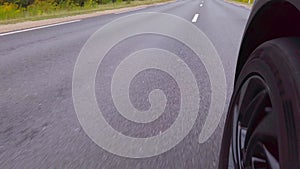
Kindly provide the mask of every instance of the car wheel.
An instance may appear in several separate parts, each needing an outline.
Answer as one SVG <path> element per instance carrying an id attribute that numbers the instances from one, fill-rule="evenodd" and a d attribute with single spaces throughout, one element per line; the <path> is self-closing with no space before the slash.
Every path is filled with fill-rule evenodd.
<path id="1" fill-rule="evenodd" d="M 271 169 L 282 168 L 291 169 L 295 168 L 299 169 L 300 128 L 300 39 L 296 38 L 281 38 L 268 41 L 259 46 L 251 55 L 242 69 L 237 79 L 230 104 L 223 135 L 222 145 L 220 154 L 219 169 L 238 168 L 262 168 Z"/>

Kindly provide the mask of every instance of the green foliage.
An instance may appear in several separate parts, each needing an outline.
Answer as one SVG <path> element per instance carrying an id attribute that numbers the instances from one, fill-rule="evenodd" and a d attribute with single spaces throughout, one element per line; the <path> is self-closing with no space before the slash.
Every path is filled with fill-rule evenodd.
<path id="1" fill-rule="evenodd" d="M 64 13 L 67 11 L 95 10 L 100 9 L 111 9 L 130 6 L 134 5 L 151 3 L 165 1 L 167 0 L 0 0 L 0 21 L 24 18 L 30 18 L 38 16 L 42 16 L 57 15 Z M 136 3 L 129 4 L 134 1 Z"/>
<path id="2" fill-rule="evenodd" d="M 96 7 L 100 4 L 104 4 L 109 3 L 112 1 L 110 0 L 0 0 L 0 20 L 13 19 L 22 17 L 27 16 L 33 16 L 46 14 L 53 13 L 60 10 L 68 10 L 92 8 Z"/>
<path id="3" fill-rule="evenodd" d="M 9 2 L 4 2 L 3 5 L 0 6 L 0 19 L 2 20 L 10 18 L 15 18 L 13 17 L 18 16 L 22 14 L 25 9 L 23 8 L 18 8 L 18 5 L 17 4 L 7 3 Z"/>
<path id="4" fill-rule="evenodd" d="M 234 1 L 245 3 L 249 3 L 249 0 L 236 0 Z M 253 4 L 254 0 L 250 0 L 250 4 Z"/>

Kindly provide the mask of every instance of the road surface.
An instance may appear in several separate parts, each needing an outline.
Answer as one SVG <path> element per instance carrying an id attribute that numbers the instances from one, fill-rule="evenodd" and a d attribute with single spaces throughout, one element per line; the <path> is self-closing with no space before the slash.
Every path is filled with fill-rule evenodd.
<path id="1" fill-rule="evenodd" d="M 127 135 L 134 137 L 147 137 L 159 134 L 158 132 L 169 127 L 174 119 L 171 112 L 176 112 L 180 106 L 180 91 L 170 76 L 157 70 L 142 72 L 133 80 L 130 90 L 132 104 L 139 110 L 149 110 L 149 103 L 147 97 L 150 91 L 156 88 L 163 89 L 169 100 L 164 113 L 170 113 L 165 119 L 143 126 L 129 124 L 117 114 L 109 94 L 110 89 L 109 80 L 117 63 L 134 51 L 147 48 L 159 48 L 167 50 L 183 58 L 195 75 L 201 96 L 199 114 L 193 129 L 177 146 L 166 152 L 157 156 L 139 159 L 127 158 L 112 154 L 96 145 L 84 132 L 76 116 L 72 98 L 72 76 L 76 60 L 84 44 L 93 33 L 106 24 L 116 19 L 126 15 L 144 12 L 159 12 L 172 14 L 185 19 L 203 31 L 213 43 L 219 54 L 225 70 L 227 82 L 227 105 L 232 91 L 235 68 L 238 50 L 246 22 L 250 11 L 244 8 L 229 4 L 220 0 L 179 0 L 171 3 L 138 10 L 89 18 L 74 22 L 0 36 L 0 155 L 0 168 L 66 168 L 145 169 L 160 168 L 164 169 L 201 168 L 205 169 L 217 168 L 220 146 L 225 117 L 224 113 L 220 124 L 209 140 L 202 144 L 198 144 L 198 136 L 207 114 L 210 103 L 210 84 L 208 74 L 204 66 L 185 45 L 173 39 L 157 35 L 140 35 L 125 40 L 116 45 L 108 54 L 105 61 L 98 70 L 96 81 L 96 96 L 100 108 L 105 112 L 105 116 L 113 128 Z M 135 29 L 135 24 L 143 24 L 146 20 L 128 24 L 124 29 Z M 179 24 L 178 27 L 170 27 L 170 31 L 187 32 Z M 187 82 L 186 87 L 190 87 Z"/>

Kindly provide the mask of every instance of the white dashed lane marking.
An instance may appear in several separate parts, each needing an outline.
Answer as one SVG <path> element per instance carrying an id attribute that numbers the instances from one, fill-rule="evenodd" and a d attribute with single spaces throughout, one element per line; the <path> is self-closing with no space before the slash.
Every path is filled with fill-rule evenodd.
<path id="1" fill-rule="evenodd" d="M 193 23 L 197 22 L 199 15 L 200 14 L 195 14 L 192 20 Z"/>

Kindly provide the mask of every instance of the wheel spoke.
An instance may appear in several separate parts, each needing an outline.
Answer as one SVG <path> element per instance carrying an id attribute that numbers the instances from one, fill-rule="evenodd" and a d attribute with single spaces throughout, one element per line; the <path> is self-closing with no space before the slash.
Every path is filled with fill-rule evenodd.
<path id="1" fill-rule="evenodd" d="M 262 155 L 264 160 L 265 158 L 267 162 L 269 167 L 273 168 L 271 164 L 275 162 L 274 166 L 276 169 L 276 162 L 279 166 L 278 158 L 277 135 L 276 129 L 277 131 L 277 122 L 276 124 L 277 119 L 275 113 L 268 113 L 259 123 L 251 134 L 247 134 L 246 139 L 249 138 L 246 145 L 247 145 L 246 149 L 245 158 L 249 166 L 249 162 L 253 160 L 253 157 L 260 158 Z"/>
<path id="2" fill-rule="evenodd" d="M 242 124 L 247 127 L 247 132 L 250 133 L 246 135 L 245 144 L 248 144 L 247 141 L 251 135 L 258 126 L 260 123 L 264 123 L 263 119 L 264 120 L 270 120 L 267 118 L 275 118 L 271 115 L 274 115 L 274 113 L 272 114 L 270 105 L 269 101 L 270 103 L 266 90 L 263 90 L 256 95 L 256 96 L 247 107 L 246 114 L 242 120 Z M 273 127 L 270 125 L 275 124 L 271 122 L 272 123 L 268 124 L 269 122 L 267 122 L 267 126 Z M 270 117 L 265 117 L 268 116 Z"/>
<path id="3" fill-rule="evenodd" d="M 248 131 L 249 129 L 249 124 L 253 123 L 259 119 L 256 118 L 262 117 L 266 114 L 261 114 L 264 113 L 264 109 L 265 109 L 268 98 L 267 95 L 267 91 L 265 90 L 263 90 L 259 92 L 248 105 L 245 110 L 245 112 L 241 120 L 242 124 L 243 124 L 246 126 L 248 126 Z M 257 112 L 261 112 L 262 113 L 257 113 Z"/>
<path id="4" fill-rule="evenodd" d="M 264 151 L 266 155 L 266 157 L 271 168 L 274 169 L 278 169 L 280 168 L 279 163 L 279 162 L 269 150 L 264 146 L 263 147 Z"/>
<path id="5" fill-rule="evenodd" d="M 280 167 L 279 162 L 269 150 L 269 149 L 265 147 L 266 146 L 261 143 L 258 143 L 256 149 L 262 153 L 263 154 L 253 154 L 255 155 L 251 157 L 251 168 L 255 169 L 256 168 L 262 168 L 279 169 Z M 260 157 L 257 156 L 259 155 Z"/>

